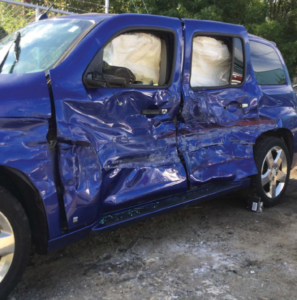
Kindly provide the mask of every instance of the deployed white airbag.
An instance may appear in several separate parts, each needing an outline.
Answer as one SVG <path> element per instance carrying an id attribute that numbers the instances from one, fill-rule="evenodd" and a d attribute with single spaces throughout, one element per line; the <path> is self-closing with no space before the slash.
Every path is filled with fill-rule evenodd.
<path id="1" fill-rule="evenodd" d="M 127 33 L 119 36 L 112 40 L 104 49 L 103 60 L 107 62 L 109 65 L 114 66 L 125 67 L 132 71 L 135 76 L 137 81 L 141 81 L 145 84 L 149 84 L 152 80 L 154 84 L 158 84 L 159 78 L 161 54 L 161 40 L 157 37 L 151 34 L 143 33 Z"/>
<path id="2" fill-rule="evenodd" d="M 221 86 L 228 85 L 229 83 L 231 63 L 231 55 L 227 46 L 223 41 L 216 40 L 215 38 L 205 37 L 196 37 L 193 41 L 192 67 L 191 74 L 191 87 L 200 87 Z"/>

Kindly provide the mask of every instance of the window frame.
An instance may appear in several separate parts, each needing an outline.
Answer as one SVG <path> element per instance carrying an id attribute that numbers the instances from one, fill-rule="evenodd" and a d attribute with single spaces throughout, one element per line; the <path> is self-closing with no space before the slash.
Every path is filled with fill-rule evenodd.
<path id="1" fill-rule="evenodd" d="M 279 59 L 280 62 L 283 69 L 286 81 L 286 83 L 282 84 L 259 84 L 257 80 L 256 76 L 252 62 L 252 54 L 250 49 L 251 62 L 251 66 L 254 73 L 254 76 L 256 81 L 259 86 L 269 86 L 267 87 L 276 86 L 274 87 L 281 86 L 287 86 L 288 84 L 287 69 L 285 64 L 284 64 L 282 56 L 280 56 L 279 50 L 276 48 L 271 44 L 256 40 L 252 39 L 249 40 L 249 44 L 252 42 L 264 45 L 269 47 L 273 49 Z"/>
<path id="2" fill-rule="evenodd" d="M 167 68 L 168 72 L 170 72 L 168 84 L 160 86 L 161 85 L 139 85 L 141 84 L 130 85 L 127 87 L 112 87 L 112 89 L 163 89 L 161 90 L 167 89 L 172 86 L 175 73 L 176 66 L 177 50 L 177 34 L 173 29 L 156 26 L 129 26 L 124 28 L 117 31 L 108 38 L 99 49 L 90 62 L 84 72 L 82 77 L 83 81 L 91 66 L 93 62 L 97 57 L 102 50 L 102 55 L 104 49 L 113 39 L 122 34 L 130 32 L 137 32 L 152 33 L 153 32 L 168 33 L 172 34 L 174 47 L 172 59 L 172 65 Z M 167 47 L 167 52 L 169 51 L 169 47 Z M 98 87 L 93 89 L 99 89 Z M 108 88 L 110 87 L 105 87 Z"/>
<path id="3" fill-rule="evenodd" d="M 192 35 L 191 48 L 190 69 L 189 85 L 190 87 L 193 91 L 206 90 L 215 90 L 233 88 L 239 88 L 243 86 L 246 82 L 247 63 L 246 54 L 245 43 L 244 39 L 241 35 L 224 33 L 208 32 L 196 32 Z M 214 38 L 219 37 L 228 37 L 234 39 L 234 38 L 238 38 L 241 40 L 243 52 L 244 63 L 244 67 L 243 78 L 241 84 L 235 85 L 230 84 L 228 85 L 222 86 L 194 87 L 191 84 L 192 71 L 193 49 L 193 44 L 194 38 L 199 37 L 199 36 L 210 37 Z M 233 71 L 234 63 L 234 49 L 235 45 L 233 40 L 232 46 L 233 46 L 231 71 L 230 76 L 231 77 Z"/>
<path id="4" fill-rule="evenodd" d="M 99 22 L 94 24 L 79 37 L 67 50 L 60 58 L 55 64 L 53 64 L 49 70 L 56 68 L 59 64 L 63 62 L 75 48 L 92 30 L 102 22 L 105 20 L 103 20 Z"/>

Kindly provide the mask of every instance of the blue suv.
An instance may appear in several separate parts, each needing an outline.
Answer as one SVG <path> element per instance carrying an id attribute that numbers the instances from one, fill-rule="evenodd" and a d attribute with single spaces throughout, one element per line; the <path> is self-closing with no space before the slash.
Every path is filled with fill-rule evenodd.
<path id="1" fill-rule="evenodd" d="M 243 26 L 208 21 L 180 19 L 159 16 L 131 14 L 111 15 L 87 14 L 48 19 L 31 24 L 0 40 L 0 234 L 0 299 L 5 298 L 20 278 L 25 269 L 32 244 L 38 253 L 45 254 L 92 234 L 96 234 L 175 209 L 225 194 L 242 191 L 244 195 L 261 197 L 265 206 L 272 206 L 279 203 L 285 192 L 297 150 L 297 129 L 296 98 L 285 63 L 275 43 L 248 34 Z"/>

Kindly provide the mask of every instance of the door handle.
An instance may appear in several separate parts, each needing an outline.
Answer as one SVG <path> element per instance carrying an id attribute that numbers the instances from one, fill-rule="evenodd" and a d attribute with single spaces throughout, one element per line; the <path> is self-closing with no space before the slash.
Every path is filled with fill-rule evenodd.
<path id="1" fill-rule="evenodd" d="M 163 115 L 167 113 L 167 109 L 142 109 L 141 112 L 142 115 Z"/>
<path id="2" fill-rule="evenodd" d="M 230 110 L 232 107 L 232 111 L 235 111 L 236 109 L 236 103 L 234 106 L 234 101 L 232 104 L 232 102 L 227 105 L 223 107 L 225 108 L 223 109 L 227 109 Z M 241 109 L 246 108 L 250 105 L 246 103 L 237 103 L 237 108 L 243 108 Z"/>
<path id="3" fill-rule="evenodd" d="M 246 103 L 238 103 L 238 108 L 247 108 L 249 105 Z"/>

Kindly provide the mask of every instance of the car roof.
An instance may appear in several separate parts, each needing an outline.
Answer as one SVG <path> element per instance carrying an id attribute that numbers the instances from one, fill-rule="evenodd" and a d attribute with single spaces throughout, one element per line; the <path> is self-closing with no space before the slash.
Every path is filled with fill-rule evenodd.
<path id="1" fill-rule="evenodd" d="M 77 14 L 61 16 L 57 17 L 59 19 L 74 19 L 83 20 L 92 21 L 95 23 L 99 23 L 104 20 L 112 17 L 116 15 L 114 14 L 108 14 L 92 13 L 89 13 L 85 14 Z"/>
<path id="2" fill-rule="evenodd" d="M 251 34 L 248 34 L 249 40 L 255 41 L 258 42 L 268 44 L 272 44 L 270 45 L 276 46 L 276 43 L 272 41 L 270 41 L 261 37 Z"/>
<path id="3" fill-rule="evenodd" d="M 118 15 L 119 14 L 108 14 L 92 13 L 89 13 L 85 14 L 77 14 L 69 15 L 58 17 L 60 20 L 60 18 L 65 19 L 75 19 L 92 21 L 95 23 L 99 23 L 104 20 Z M 252 34 L 248 34 L 249 41 L 250 40 L 255 41 L 267 44 L 272 44 L 270 45 L 276 46 L 276 43 L 265 39 L 258 36 Z M 231 25 L 238 26 L 235 24 L 229 24 Z M 157 17 L 162 17 L 161 15 Z M 164 16 L 163 17 L 167 18 L 169 18 Z"/>

